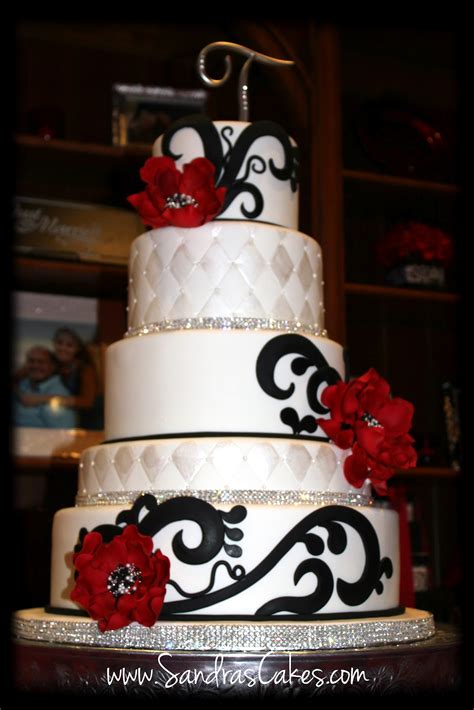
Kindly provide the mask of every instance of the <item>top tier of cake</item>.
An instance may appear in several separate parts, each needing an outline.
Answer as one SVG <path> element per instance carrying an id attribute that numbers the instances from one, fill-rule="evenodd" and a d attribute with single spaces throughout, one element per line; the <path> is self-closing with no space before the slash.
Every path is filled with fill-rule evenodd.
<path id="1" fill-rule="evenodd" d="M 217 186 L 226 188 L 227 192 L 223 209 L 216 219 L 223 220 L 254 220 L 294 229 L 298 229 L 298 150 L 296 144 L 279 125 L 271 121 L 260 121 L 252 123 L 231 121 L 221 121 L 213 122 L 202 115 L 181 119 L 156 140 L 153 149 L 153 156 L 168 156 L 174 159 L 179 169 L 196 158 L 204 157 L 211 161 L 216 169 L 215 177 Z"/>

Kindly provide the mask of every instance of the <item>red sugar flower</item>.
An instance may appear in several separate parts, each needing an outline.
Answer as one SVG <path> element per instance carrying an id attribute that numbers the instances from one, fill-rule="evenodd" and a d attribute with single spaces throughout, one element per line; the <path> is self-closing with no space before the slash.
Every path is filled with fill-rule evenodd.
<path id="1" fill-rule="evenodd" d="M 153 541 L 151 537 L 141 534 L 135 525 L 127 525 L 121 534 L 116 536 L 108 543 L 104 543 L 101 534 L 93 531 L 85 535 L 81 551 L 73 555 L 73 562 L 78 574 L 71 598 L 86 610 L 93 619 L 97 620 L 100 631 L 119 629 L 135 621 L 149 628 L 155 623 L 161 611 L 165 594 L 165 586 L 169 580 L 170 561 L 158 550 L 153 553 Z"/>
<path id="2" fill-rule="evenodd" d="M 197 158 L 184 165 L 182 173 L 177 167 L 174 160 L 169 157 L 162 156 L 149 158 L 140 171 L 140 176 L 147 186 L 144 191 L 128 197 L 128 201 L 135 207 L 144 223 L 154 228 L 172 225 L 180 227 L 197 227 L 211 220 L 221 211 L 227 189 L 223 187 L 215 188 L 215 166 L 205 158 Z"/>
<path id="3" fill-rule="evenodd" d="M 334 443 L 342 449 L 352 448 L 352 453 L 345 459 L 344 468 L 345 475 L 350 484 L 360 488 L 368 477 L 376 491 L 383 496 L 387 493 L 387 479 L 391 477 L 397 468 L 409 468 L 416 465 L 416 452 L 412 445 L 415 441 L 408 433 L 412 423 L 413 405 L 406 400 L 391 397 L 389 385 L 372 367 L 367 373 L 347 383 L 340 381 L 324 390 L 322 397 L 322 403 L 329 408 L 331 415 L 329 419 L 318 418 L 317 423 Z"/>

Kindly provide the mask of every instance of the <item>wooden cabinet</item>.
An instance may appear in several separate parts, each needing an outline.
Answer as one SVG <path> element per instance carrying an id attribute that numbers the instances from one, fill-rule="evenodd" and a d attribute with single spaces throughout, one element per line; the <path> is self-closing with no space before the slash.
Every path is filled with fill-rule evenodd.
<path id="1" fill-rule="evenodd" d="M 139 147 L 111 146 L 112 83 L 116 82 L 196 88 L 195 60 L 202 47 L 215 40 L 235 41 L 271 55 L 294 59 L 295 69 L 275 71 L 254 65 L 250 79 L 250 120 L 271 118 L 282 124 L 298 142 L 301 150 L 301 231 L 315 236 L 323 248 L 328 335 L 347 348 L 351 375 L 360 375 L 372 365 L 390 382 L 394 393 L 414 402 L 416 410 L 414 426 L 418 444 L 426 438 L 433 451 L 428 464 L 397 476 L 393 485 L 403 486 L 423 521 L 432 573 L 431 590 L 442 590 L 458 543 L 456 538 L 457 472 L 449 465 L 441 386 L 447 380 L 459 386 L 457 331 L 459 280 L 455 266 L 449 271 L 446 291 L 387 286 L 375 258 L 375 244 L 391 223 L 408 218 L 431 223 L 453 234 L 459 247 L 462 237 L 457 208 L 459 192 L 453 167 L 447 156 L 446 174 L 430 170 L 430 160 L 403 172 L 401 154 L 410 150 L 400 135 L 398 173 L 382 166 L 363 138 L 360 129 L 361 113 L 367 101 L 396 96 L 397 101 L 416 106 L 444 126 L 454 126 L 457 106 L 454 34 L 449 31 L 413 31 L 394 28 L 350 28 L 296 21 L 255 23 L 239 21 L 185 25 L 177 23 L 96 25 L 75 23 L 19 23 L 17 36 L 18 92 L 16 139 L 18 194 L 126 206 L 126 196 L 141 188 L 137 170 L 148 152 Z M 120 338 L 125 330 L 126 268 L 112 265 L 14 257 L 16 289 L 99 297 L 101 305 L 101 332 L 105 344 Z M 237 117 L 237 74 L 241 62 L 236 62 L 232 81 L 216 92 L 209 91 L 208 113 L 212 118 Z M 35 134 L 35 122 L 41 110 L 57 117 L 58 135 L 47 143 Z M 17 472 L 38 470 L 38 461 L 17 461 Z M 76 480 L 75 462 L 62 462 L 65 475 Z M 66 487 L 62 505 L 71 505 L 74 486 Z M 213 63 L 214 76 L 222 75 L 222 56 Z M 436 607 L 438 597 L 419 605 Z M 455 144 L 455 133 L 449 132 L 450 150 Z M 446 604 L 440 613 L 451 620 Z"/>
<path id="2" fill-rule="evenodd" d="M 413 431 L 420 456 L 417 470 L 401 473 L 392 481 L 394 486 L 403 487 L 414 519 L 412 523 L 414 563 L 420 556 L 429 574 L 425 592 L 417 594 L 417 604 L 434 610 L 440 618 L 452 620 L 459 602 L 449 580 L 460 572 L 456 523 L 459 470 L 454 466 L 448 445 L 443 386 L 448 383 L 454 388 L 462 387 L 458 338 L 461 270 L 455 259 L 462 253 L 462 226 L 459 216 L 455 128 L 458 104 L 455 37 L 453 32 L 402 28 L 372 27 L 341 30 L 338 34 L 342 136 L 342 182 L 344 223 L 346 340 L 351 374 L 358 375 L 372 365 L 391 383 L 393 393 L 415 403 Z M 447 269 L 445 289 L 389 285 L 375 254 L 378 242 L 395 226 L 415 223 L 442 230 L 454 239 L 455 260 Z"/>
<path id="3" fill-rule="evenodd" d="M 116 83 L 171 87 L 178 89 L 201 88 L 195 72 L 195 63 L 199 51 L 210 42 L 224 39 L 254 46 L 277 56 L 284 56 L 284 50 L 270 30 L 252 23 L 224 21 L 220 23 L 101 24 L 20 22 L 17 26 L 17 99 L 14 149 L 16 154 L 16 195 L 28 197 L 77 202 L 133 209 L 126 203 L 127 196 L 142 189 L 139 170 L 150 150 L 137 145 L 112 146 L 112 85 Z M 77 487 L 77 457 L 16 457 L 14 491 L 24 491 L 13 500 L 20 521 L 21 533 L 18 551 L 18 576 L 21 581 L 22 596 L 17 603 L 24 607 L 42 605 L 49 597 L 50 541 L 54 510 L 73 505 Z M 98 298 L 98 327 L 101 343 L 105 346 L 121 338 L 126 328 L 127 266 L 20 255 L 13 252 L 14 289 L 22 291 Z M 309 91 L 298 75 L 257 67 L 251 69 L 251 119 L 269 118 L 268 110 L 290 132 L 295 128 L 297 141 L 304 146 L 310 134 Z M 231 81 L 218 92 L 209 91 L 207 111 L 212 118 L 238 118 L 237 83 L 238 63 Z M 210 59 L 210 72 L 219 77 L 223 68 L 223 56 Z M 302 208 L 307 229 L 310 210 L 307 200 Z M 305 164 L 302 171 L 309 176 L 312 166 Z M 286 101 L 288 96 L 296 97 L 296 103 Z M 25 489 L 31 489 L 30 506 Z M 139 234 L 130 234 L 130 241 Z"/>

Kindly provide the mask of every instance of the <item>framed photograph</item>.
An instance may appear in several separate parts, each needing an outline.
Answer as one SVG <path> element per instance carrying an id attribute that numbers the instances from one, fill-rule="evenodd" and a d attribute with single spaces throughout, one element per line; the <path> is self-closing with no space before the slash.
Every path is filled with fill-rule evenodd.
<path id="1" fill-rule="evenodd" d="M 104 389 L 103 364 L 104 347 L 98 339 L 98 300 L 91 298 L 15 291 L 13 295 L 14 315 L 14 342 L 12 354 L 12 416 L 14 453 L 19 456 L 77 457 L 83 449 L 103 440 L 103 393 Z"/>
<path id="2" fill-rule="evenodd" d="M 117 84 L 112 87 L 113 112 L 112 121 L 112 139 L 114 145 L 123 146 L 131 144 L 151 145 L 174 121 L 186 115 L 204 113 L 207 96 L 207 91 L 203 89 L 189 90 L 184 90 L 165 87 L 149 87 L 141 85 Z"/>

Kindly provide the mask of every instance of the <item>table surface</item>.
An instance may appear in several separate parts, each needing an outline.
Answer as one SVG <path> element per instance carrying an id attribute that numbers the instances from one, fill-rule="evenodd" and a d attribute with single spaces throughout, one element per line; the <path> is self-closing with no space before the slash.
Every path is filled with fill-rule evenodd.
<path id="1" fill-rule="evenodd" d="M 326 694 L 388 695 L 405 694 L 457 694 L 461 687 L 460 634 L 453 626 L 437 625 L 436 635 L 424 641 L 359 649 L 256 653 L 183 652 L 175 651 L 114 649 L 18 640 L 14 641 L 15 688 L 22 693 L 61 693 L 90 696 L 135 696 L 210 699 L 214 696 L 234 698 L 305 698 Z"/>

